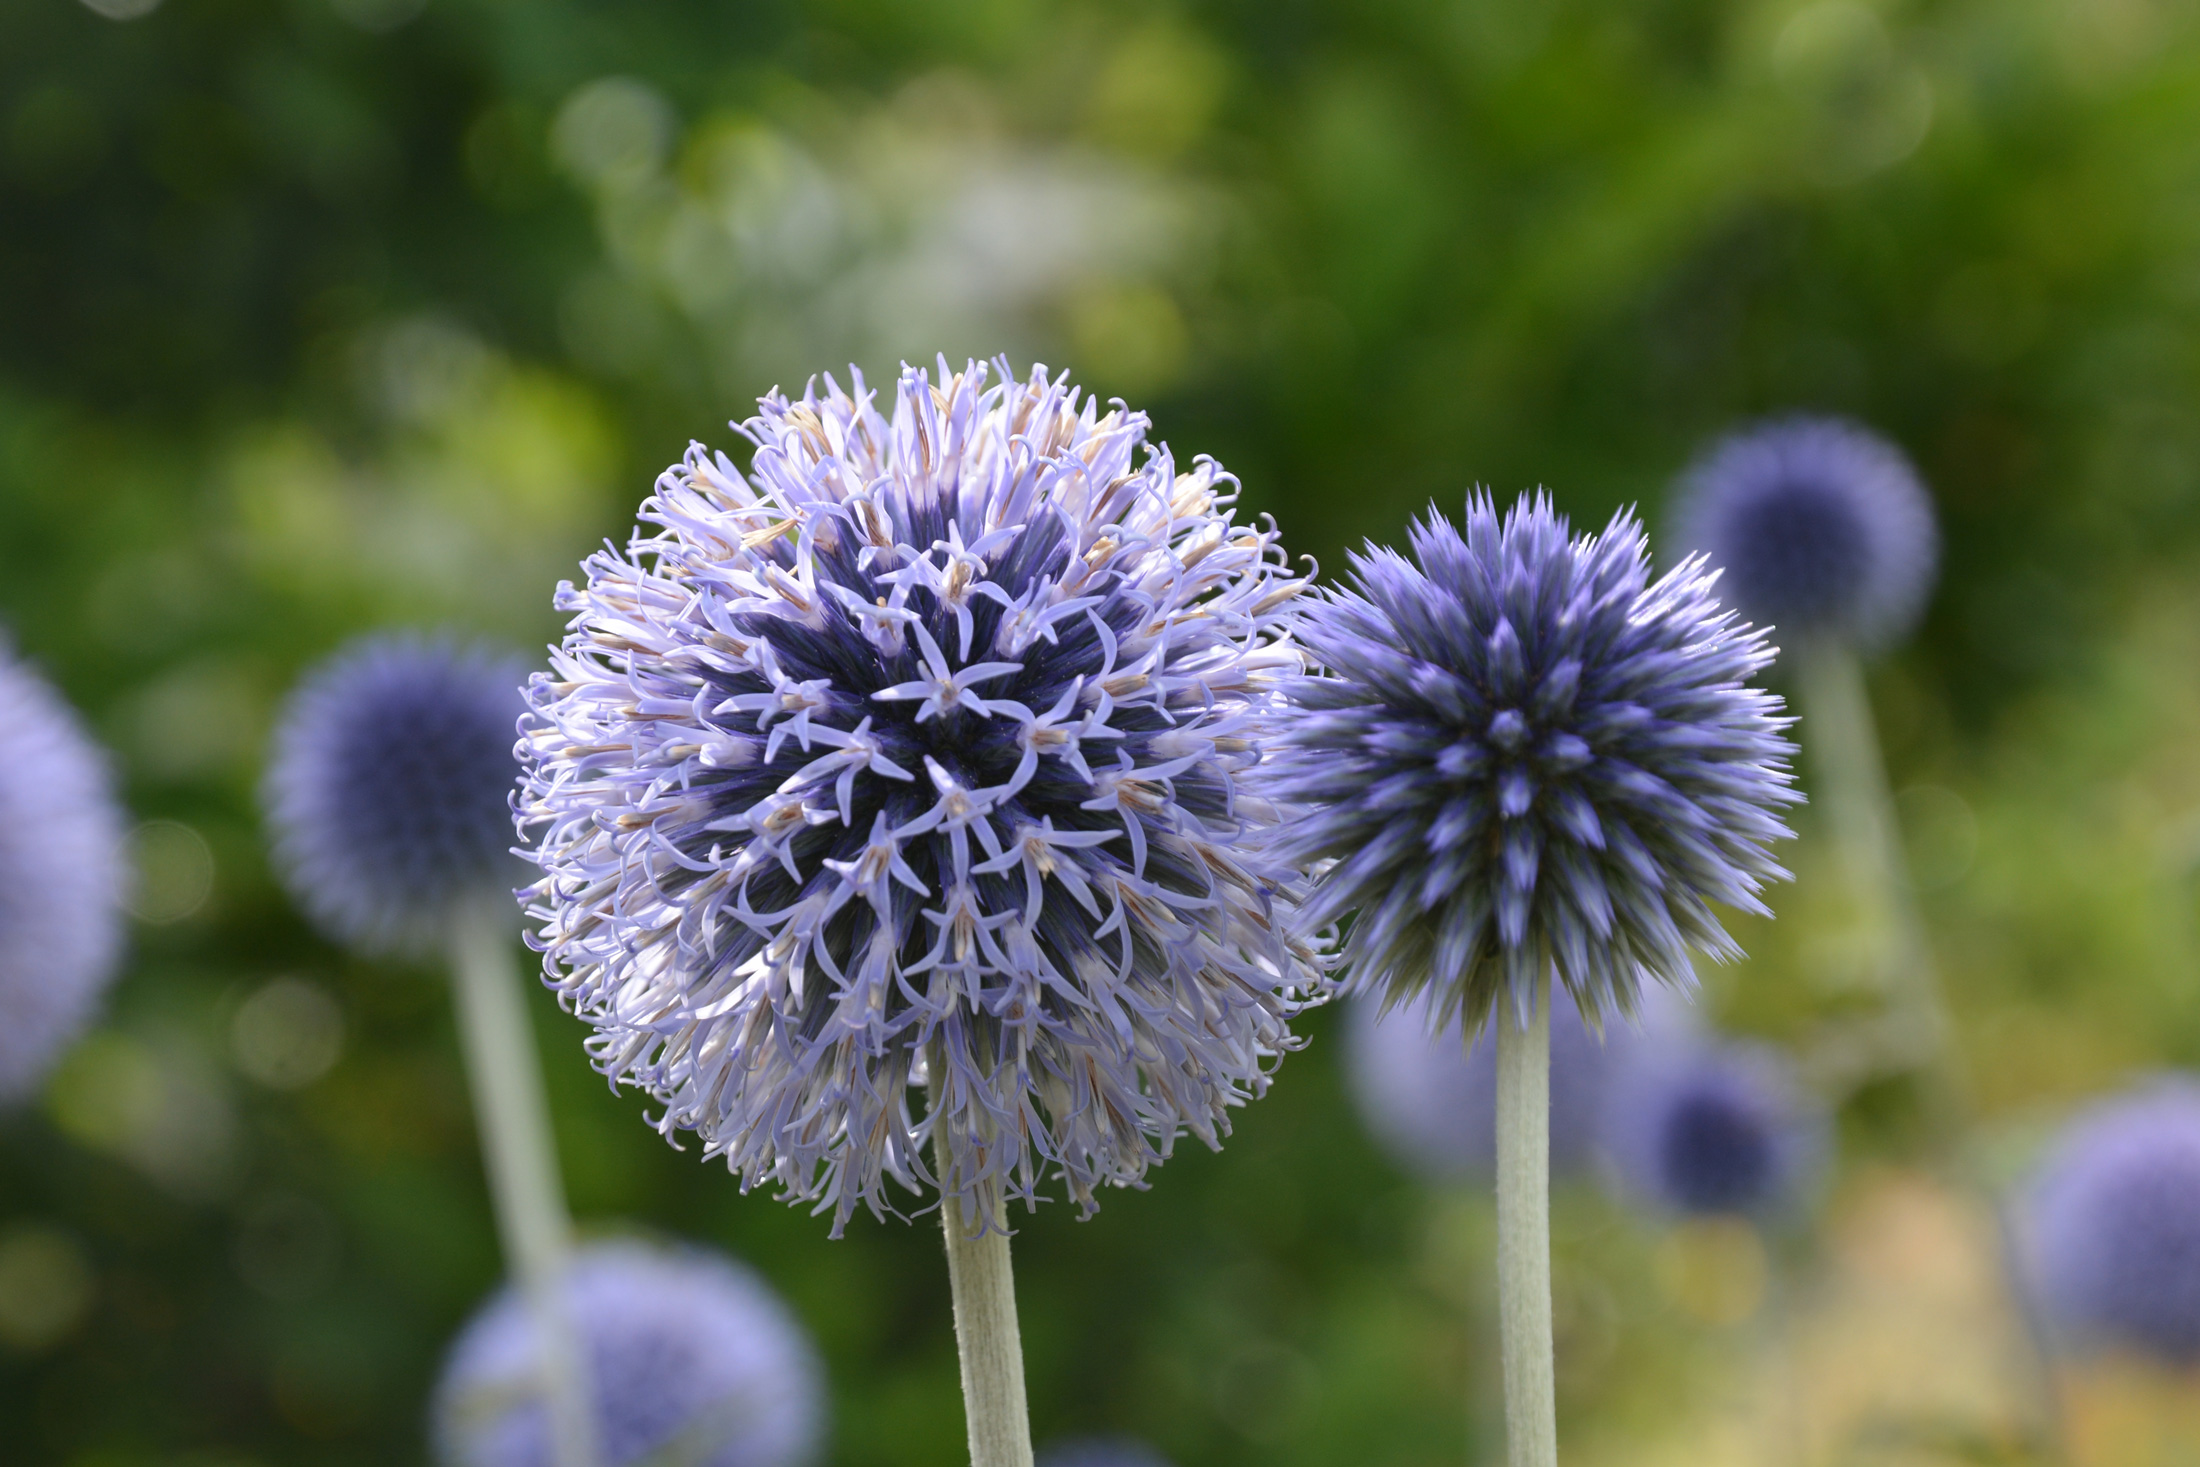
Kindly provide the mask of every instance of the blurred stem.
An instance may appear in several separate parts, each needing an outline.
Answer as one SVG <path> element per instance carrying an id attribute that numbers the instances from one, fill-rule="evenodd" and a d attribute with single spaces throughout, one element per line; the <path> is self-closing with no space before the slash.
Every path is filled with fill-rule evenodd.
<path id="1" fill-rule="evenodd" d="M 1557 1455 L 1549 1225 L 1549 1113 L 1550 996 L 1548 976 L 1538 984 L 1532 1020 L 1524 1029 L 1503 999 L 1492 1016 L 1496 1027 L 1496 1157 L 1498 1290 L 1509 1467 L 1555 1467 Z"/>
<path id="2" fill-rule="evenodd" d="M 2063 1377 L 2049 1327 L 2024 1259 L 2011 1209 L 2006 1197 L 1997 1191 L 1991 1197 L 2001 1271 L 2019 1315 L 2030 1369 L 2038 1395 L 2039 1429 L 2048 1458 L 2055 1463 L 2072 1462 Z"/>
<path id="3" fill-rule="evenodd" d="M 1761 1233 L 1757 1234 L 1765 1250 L 1766 1289 L 1762 1325 L 1765 1355 L 1776 1380 L 1772 1400 L 1767 1404 L 1768 1422 L 1761 1459 L 1772 1467 L 1809 1461 L 1808 1442 L 1802 1393 L 1795 1360 L 1793 1316 L 1785 1262 L 1780 1249 Z"/>
<path id="4" fill-rule="evenodd" d="M 1033 1459 L 1009 1239 L 996 1190 L 980 1218 L 972 1219 L 945 1187 L 949 1171 L 944 1132 L 935 1132 L 935 1157 L 942 1188 L 942 1215 L 972 1467 L 1032 1467 Z M 982 1237 L 972 1235 L 973 1221 L 984 1229 Z"/>
<path id="5" fill-rule="evenodd" d="M 571 1226 L 559 1177 L 538 1057 L 513 954 L 512 912 L 509 900 L 485 900 L 468 905 L 453 923 L 451 950 L 462 1044 L 498 1229 L 508 1269 L 516 1276 L 533 1315 L 555 1467 L 596 1467 L 599 1457 L 583 1359 L 561 1286 L 571 1249 Z"/>
<path id="6" fill-rule="evenodd" d="M 1922 1074 L 1929 1084 L 1930 1119 L 1943 1142 L 1953 1133 L 1962 1087 L 1946 1037 L 1947 1021 L 1928 944 L 1907 875 L 1906 860 L 1860 662 L 1846 642 L 1820 638 L 1796 647 L 1804 748 L 1810 764 L 1812 789 L 1837 851 L 1843 875 L 1860 906 L 1873 958 L 1874 977 L 1890 1001 L 1892 1031 L 1880 1047 L 1884 1061 Z"/>
<path id="7" fill-rule="evenodd" d="M 1796 647 L 1804 749 L 1810 761 L 1813 787 L 1838 851 L 1845 876 L 1864 908 L 1891 1008 L 1892 1027 L 1878 1057 L 1920 1074 L 1931 1138 L 1953 1168 L 1993 1212 L 2007 1284 L 2019 1312 L 2036 1382 L 2040 1430 L 2058 1461 L 2069 1459 L 2054 1352 L 2038 1315 L 1998 1190 L 1964 1162 L 1958 1148 L 1968 1103 L 1960 1057 L 1949 1041 L 1949 1023 L 1922 918 L 1917 908 L 1861 664 L 1848 643 L 1824 638 Z"/>

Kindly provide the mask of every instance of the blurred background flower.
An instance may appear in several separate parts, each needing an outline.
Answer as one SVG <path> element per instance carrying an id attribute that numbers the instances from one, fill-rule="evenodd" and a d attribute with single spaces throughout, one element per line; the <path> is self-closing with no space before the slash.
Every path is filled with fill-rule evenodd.
<path id="1" fill-rule="evenodd" d="M 1486 1027 L 1467 1045 L 1457 1018 L 1439 1029 L 1427 1017 L 1432 998 L 1426 992 L 1383 1013 L 1379 998 L 1348 1000 L 1341 1026 L 1347 1082 L 1370 1134 L 1399 1165 L 1434 1185 L 1490 1176 L 1494 1163 L 1495 1042 Z M 1554 1177 L 1580 1170 L 1594 1157 L 1607 1075 L 1618 1055 L 1636 1037 L 1630 1020 L 1609 1020 L 1601 1036 L 1589 1032 L 1563 988 L 1552 995 L 1550 1150 Z M 1676 1011 L 1647 995 L 1661 1025 Z"/>
<path id="2" fill-rule="evenodd" d="M 1826 1126 L 1818 1107 L 1800 1093 L 1781 1055 L 1769 1048 L 1691 1038 L 1635 1045 L 1604 1092 L 1599 1141 L 1616 1180 L 1628 1196 L 1653 1212 L 1682 1216 L 1765 1216 L 1798 1206 L 1825 1160 Z"/>
<path id="3" fill-rule="evenodd" d="M 106 757 L 89 742 L 75 714 L 36 671 L 21 662 L 0 642 L 0 1106 L 11 1107 L 36 1090 L 60 1053 L 90 1021 L 115 973 L 123 937 L 123 822 Z"/>
<path id="4" fill-rule="evenodd" d="M 1906 866 L 1974 1117 L 1963 1158 L 1978 1176 L 2028 1177 L 2063 1119 L 2153 1071 L 2200 1067 L 2200 292 L 2200 16 L 2158 0 L 1892 6 L 1837 0 L 1352 5 L 1060 0 L 673 7 L 475 0 L 46 0 L 0 6 L 0 620 L 106 749 L 129 807 L 130 955 L 98 1025 L 0 1125 L 0 1416 L 24 1459 L 73 1467 L 330 1467 L 420 1459 L 438 1360 L 499 1269 L 443 985 L 331 947 L 289 908 L 261 850 L 256 794 L 277 699 L 321 652 L 373 627 L 437 624 L 538 649 L 559 633 L 549 596 L 694 436 L 815 363 L 1009 349 L 1150 410 L 1160 439 L 1225 461 L 1293 547 L 1322 561 L 1482 482 L 1505 497 L 1543 482 L 1579 524 L 1631 502 L 1665 527 L 1673 480 L 1732 424 L 1805 411 L 1867 424 L 1914 465 L 1940 523 L 1941 573 L 1911 637 L 1863 669 Z M 1085 1225 L 1045 1208 L 1016 1243 L 1039 1438 L 1137 1435 L 1179 1467 L 1459 1462 L 1463 1436 L 1494 1446 L 1486 1194 L 1391 1161 L 1345 1092 L 1350 1009 L 1310 1016 L 1310 1040 L 1218 1157 L 1195 1148 Z M 1585 1464 L 1792 1461 L 1791 1424 L 1818 1458 L 2021 1462 L 2039 1447 L 2038 1388 L 1981 1199 L 1919 1169 L 1929 1107 L 1914 1069 L 1847 1067 L 1821 1205 L 1795 1234 L 1643 1223 L 1589 1186 L 1557 1198 L 1559 1370 L 1569 1454 Z M 585 1065 L 579 1026 L 532 996 L 575 1209 L 710 1242 L 756 1267 L 815 1336 L 834 1398 L 830 1461 L 853 1467 L 953 1460 L 962 1437 L 934 1235 L 855 1223 L 844 1241 L 668 1151 Z M 1797 810 L 1774 922 L 1733 920 L 1748 966 L 1704 973 L 1707 1021 L 1796 1055 L 1809 1093 L 1874 970 L 1817 803 Z M 2200 1434 L 2190 1381 L 2085 1364 L 2066 1422 L 2080 1462 L 2142 1462 Z M 1770 1366 L 1750 1277 L 1789 1288 L 1793 1396 Z"/>
<path id="5" fill-rule="evenodd" d="M 804 1467 L 816 1457 L 824 1432 L 822 1381 L 812 1344 L 781 1301 L 751 1271 L 719 1255 L 628 1241 L 604 1241 L 577 1251 L 563 1292 L 588 1360 L 598 1443 L 606 1467 L 680 1461 L 699 1467 Z M 508 1287 L 483 1306 L 453 1343 L 437 1387 L 434 1408 L 436 1458 L 445 1467 L 551 1467 L 550 1418 L 533 1394 L 541 1357 L 539 1332 L 522 1296 Z"/>
<path id="6" fill-rule="evenodd" d="M 1936 527 L 1927 494 L 1899 450 L 1857 425 L 1830 419 L 1797 417 L 1761 424 L 1725 437 L 1687 472 L 1676 509 L 1675 549 L 1700 552 L 1722 573 L 1720 595 L 1741 614 L 1787 640 L 1831 636 L 1873 648 L 1909 629 L 1929 592 L 1938 551 Z"/>
<path id="7" fill-rule="evenodd" d="M 437 952 L 460 907 L 503 895 L 528 869 L 509 854 L 515 842 L 509 806 L 519 770 L 514 753 L 525 669 L 518 659 L 444 640 L 398 635 L 362 638 L 317 666 L 286 702 L 270 755 L 263 796 L 274 849 L 291 894 L 332 939 L 377 951 Z"/>

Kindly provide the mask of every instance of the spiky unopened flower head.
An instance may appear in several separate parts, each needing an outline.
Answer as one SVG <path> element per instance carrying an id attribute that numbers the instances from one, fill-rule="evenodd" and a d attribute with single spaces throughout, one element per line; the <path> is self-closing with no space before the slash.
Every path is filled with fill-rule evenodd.
<path id="1" fill-rule="evenodd" d="M 1657 1211 L 1682 1215 L 1761 1215 L 1776 1212 L 1802 1196 L 1825 1157 L 1828 1134 L 1826 1113 L 1800 1089 L 1780 1052 L 1761 1044 L 1677 1036 L 1639 1045 L 1616 1070 L 1605 1092 L 1600 1145 L 1618 1182 L 1631 1197 Z"/>
<path id="2" fill-rule="evenodd" d="M 1721 958 L 1736 951 L 1708 902 L 1761 911 L 1761 883 L 1785 876 L 1765 847 L 1787 833 L 1776 812 L 1793 800 L 1779 700 L 1744 683 L 1772 658 L 1772 648 L 1718 605 L 1702 564 L 1693 561 L 1652 582 L 1640 526 L 1624 511 L 1599 535 L 1575 538 L 1545 497 L 1523 498 L 1501 518 L 1486 495 L 1474 495 L 1462 531 L 1436 512 L 1411 531 L 1415 561 L 1378 546 L 1352 557 L 1353 588 L 1333 590 L 1304 613 L 1299 639 L 1325 670 L 1292 683 L 1294 710 L 1265 780 L 1305 809 L 1276 843 L 1288 860 L 1334 860 L 1304 918 L 1321 923 L 1357 910 L 1346 951 L 1353 989 L 1399 999 L 1433 986 L 1435 1022 L 1461 1011 L 1477 1027 L 1502 995 L 1524 1015 L 1535 984 L 1553 972 L 1586 1014 L 1631 1010 L 1644 983 L 1691 986 L 1690 949 Z"/>
<path id="3" fill-rule="evenodd" d="M 603 1467 L 679 1462 L 699 1467 L 801 1467 L 815 1458 L 823 1429 L 822 1373 L 809 1338 L 775 1294 L 753 1272 L 717 1254 L 623 1241 L 591 1245 L 576 1254 L 564 1283 L 564 1300 L 585 1356 Z M 431 1426 L 442 1467 L 553 1467 L 550 1422 L 538 1391 L 539 1335 L 525 1297 L 506 1287 L 478 1312 L 453 1344 L 437 1389 Z"/>
<path id="4" fill-rule="evenodd" d="M 511 798 L 519 770 L 513 751 L 524 670 L 508 657 L 443 639 L 381 634 L 357 640 L 314 669 L 291 697 L 277 729 L 264 794 L 279 867 L 296 899 L 334 938 L 372 949 L 420 950 L 441 939 L 459 905 L 508 889 L 524 867 L 512 859 Z"/>
<path id="5" fill-rule="evenodd" d="M 1397 1162 L 1428 1181 L 1442 1183 L 1491 1174 L 1494 1166 L 1495 1081 L 1494 1036 L 1484 1030 L 1468 1045 L 1455 1013 L 1445 1025 L 1432 1023 L 1429 1010 L 1434 994 L 1424 991 L 1385 1012 L 1373 997 L 1356 1000 L 1347 1006 L 1345 1060 L 1350 1087 L 1367 1128 Z M 1601 1039 L 1589 1032 L 1563 988 L 1554 993 L 1551 1026 L 1549 1148 L 1553 1173 L 1577 1170 L 1590 1159 L 1597 1134 L 1605 1076 L 1633 1034 L 1626 1024 L 1607 1025 Z"/>
<path id="6" fill-rule="evenodd" d="M 1744 615 L 1787 636 L 1827 636 L 1868 648 L 1893 640 L 1913 624 L 1929 591 L 1937 562 L 1938 538 L 1931 501 L 1907 458 L 1896 447 L 1860 425 L 1836 419 L 1799 416 L 1767 421 L 1725 438 L 1684 475 L 1677 515 L 1680 542 L 1726 572 L 1720 590 Z"/>
<path id="7" fill-rule="evenodd" d="M 1127 1437 L 1095 1437 L 1070 1439 L 1053 1443 L 1037 1452 L 1036 1467 L 1170 1467 L 1169 1461 L 1143 1442 Z"/>
<path id="8" fill-rule="evenodd" d="M 2026 1257 L 2041 1305 L 2063 1335 L 2074 1345 L 2128 1347 L 2182 1367 L 2200 1362 L 2200 1082 L 2182 1076 L 2155 1082 L 2082 1114 L 2061 1133 L 2025 1195 L 2020 1223 Z"/>
<path id="9" fill-rule="evenodd" d="M 757 445 L 749 476 L 699 446 L 661 478 L 627 553 L 599 552 L 559 603 L 574 616 L 552 672 L 533 681 L 522 815 L 544 875 L 529 895 L 552 980 L 598 1031 L 598 1064 L 664 1101 L 661 1129 L 691 1128 L 750 1185 L 770 1181 L 832 1213 L 836 1232 L 859 1203 L 884 1209 L 883 1181 L 938 1183 L 992 1223 L 996 1190 L 1030 1199 L 1050 1171 L 1088 1211 L 1098 1183 L 1135 1184 L 1184 1129 L 1215 1145 L 1230 1106 L 1257 1092 L 1292 1038 L 1286 1022 L 1320 984 L 1320 956 L 1298 939 L 1294 872 L 1247 841 L 1277 814 L 1244 786 L 1279 677 L 1299 670 L 1287 619 L 1299 590 L 1270 531 L 1233 522 L 1234 481 L 1207 459 L 1180 473 L 1141 413 L 1100 407 L 1038 369 L 1024 381 L 941 367 L 939 382 L 906 368 L 883 416 L 862 383 L 767 398 L 741 430 Z M 943 1177 L 925 1152 L 936 1130 L 946 1150 Z"/>
<path id="10" fill-rule="evenodd" d="M 18 1100 L 38 1084 L 58 1054 L 87 1024 L 114 972 L 122 944 L 123 824 L 105 761 L 59 694 L 0 643 L 0 1103 Z"/>

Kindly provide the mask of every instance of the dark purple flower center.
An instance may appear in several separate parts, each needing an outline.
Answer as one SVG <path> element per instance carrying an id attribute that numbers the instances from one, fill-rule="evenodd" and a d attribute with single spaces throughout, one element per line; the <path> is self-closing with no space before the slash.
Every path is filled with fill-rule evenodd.
<path id="1" fill-rule="evenodd" d="M 1665 1122 L 1660 1140 L 1660 1172 L 1673 1202 L 1686 1212 L 1701 1214 L 1745 1212 L 1767 1199 L 1775 1182 L 1775 1143 L 1763 1118 L 1733 1095 L 1701 1089 L 1679 1096 Z"/>
<path id="2" fill-rule="evenodd" d="M 1822 481 L 1792 476 L 1764 489 L 1736 510 L 1730 534 L 1734 546 L 1746 546 L 1748 553 L 1731 552 L 1725 557 L 1736 600 L 1763 619 L 1786 627 L 1808 627 L 1841 617 L 1860 597 L 1871 568 L 1872 546 L 1851 498 Z"/>
<path id="3" fill-rule="evenodd" d="M 793 872 L 780 865 L 749 877 L 747 899 L 758 910 L 777 910 L 838 879 L 825 864 L 860 861 L 879 817 L 895 829 L 917 822 L 943 800 L 931 766 L 973 792 L 1010 784 L 1035 737 L 1046 749 L 1017 793 L 986 808 L 985 817 L 1002 836 L 1049 821 L 1057 832 L 1109 832 L 1115 837 L 1096 854 L 1111 865 L 1134 859 L 1125 822 L 1141 822 L 1143 878 L 1174 894 L 1201 897 L 1208 881 L 1169 837 L 1158 785 L 1148 811 L 1140 810 L 1136 780 L 1124 780 L 1125 800 L 1094 810 L 1095 786 L 1056 750 L 1073 743 L 1095 775 L 1114 771 L 1125 756 L 1141 770 L 1168 761 L 1152 741 L 1198 722 L 1197 708 L 1173 719 L 1149 702 L 1133 702 L 1149 679 L 1113 668 L 1109 646 L 1129 644 L 1154 608 L 1118 575 L 1102 570 L 1079 588 L 1098 603 L 1018 648 L 995 645 L 1009 608 L 989 595 L 954 601 L 922 583 L 906 592 L 903 647 L 888 655 L 837 602 L 825 608 L 821 627 L 770 614 L 736 617 L 738 630 L 768 643 L 786 686 L 813 682 L 811 717 L 821 726 L 852 730 L 865 720 L 884 758 L 915 777 L 902 780 L 864 771 L 849 785 L 847 818 L 797 829 L 789 843 Z M 713 714 L 710 727 L 769 746 L 769 757 L 696 783 L 719 820 L 737 819 L 781 791 L 791 777 L 829 750 L 788 731 L 785 712 L 769 709 Z M 905 966 L 915 966 L 939 939 L 938 928 L 917 915 L 957 884 L 946 839 L 910 839 L 900 852 L 929 895 L 894 887 L 894 921 Z M 1012 598 L 1070 571 L 1073 550 L 1059 521 L 1047 516 L 1021 531 L 978 576 Z M 1075 972 L 1089 963 L 1095 947 L 1092 919 L 1068 900 L 1044 900 L 1034 936 L 1056 971 Z M 854 535 L 816 547 L 816 580 L 845 588 L 863 603 L 883 606 L 893 590 L 887 565 L 863 565 Z M 1227 817 L 1230 794 L 1218 768 L 1196 764 L 1169 776 L 1168 804 L 1209 821 Z M 852 901 L 832 916 L 821 935 L 826 957 L 844 968 L 878 927 L 870 905 Z M 1024 872 L 1013 869 L 964 877 L 984 914 L 1020 912 L 1028 902 Z M 1048 746 L 1029 718 L 1063 707 L 1070 724 L 1108 703 L 1107 717 Z M 754 672 L 707 674 L 714 701 L 773 692 L 773 683 Z M 678 841 L 685 855 L 702 862 L 726 837 L 699 820 Z M 730 968 L 762 949 L 764 937 L 748 932 L 730 940 L 714 961 Z M 1167 969 L 1166 955 L 1140 944 L 1130 966 L 1150 974 Z M 951 676 L 943 681 L 919 648 L 918 625 L 932 638 Z M 938 700 L 880 694 L 929 680 L 943 687 Z M 945 521 L 901 530 L 908 544 L 946 535 Z M 808 1004 L 821 1021 L 834 997 L 821 985 Z M 1007 663 L 1008 668 L 963 679 L 964 670 Z M 972 841 L 969 860 L 982 865 L 989 854 Z M 1112 970 L 1120 957 L 1110 939 L 1105 956 Z"/>
<path id="4" fill-rule="evenodd" d="M 2136 1342 L 2180 1362 L 2200 1359 L 2200 1206 L 2200 1154 L 2186 1147 L 2173 1154 L 2152 1156 L 2145 1168 L 2128 1167 L 2106 1184 L 2096 1203 L 2101 1224 L 2096 1242 L 2102 1272 L 2099 1308 L 2107 1323 Z"/>

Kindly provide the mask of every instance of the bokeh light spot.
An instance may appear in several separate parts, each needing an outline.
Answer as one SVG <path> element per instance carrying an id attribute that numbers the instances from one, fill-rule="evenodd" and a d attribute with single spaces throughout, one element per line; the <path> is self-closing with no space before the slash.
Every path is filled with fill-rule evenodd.
<path id="1" fill-rule="evenodd" d="M 38 1354 L 62 1341 L 82 1322 L 94 1299 L 96 1281 L 93 1268 L 80 1243 L 66 1231 L 41 1223 L 23 1223 L 0 1235 L 0 1345 L 24 1354 Z"/>
<path id="2" fill-rule="evenodd" d="M 1770 1275 L 1767 1254 L 1757 1229 L 1746 1219 L 1730 1216 L 1690 1219 L 1673 1228 L 1661 1241 L 1654 1256 L 1655 1277 L 1662 1292 L 1682 1312 L 1701 1323 L 1722 1327 L 1737 1324 L 1753 1316 L 1764 1300 Z"/>
<path id="3" fill-rule="evenodd" d="M 335 999 L 319 985 L 293 978 L 282 978 L 264 985 L 242 1003 L 233 1018 L 230 1031 L 232 1057 L 240 1072 L 260 1084 L 276 1090 L 298 1090 L 327 1074 L 341 1054 L 343 1039 L 342 1013 Z"/>
<path id="4" fill-rule="evenodd" d="M 152 925 L 167 925 L 194 915 L 206 905 L 212 893 L 215 876 L 214 855 L 203 837 L 191 826 L 172 820 L 155 820 L 139 825 L 130 838 L 131 861 L 136 877 L 127 905 L 137 919 Z"/>

